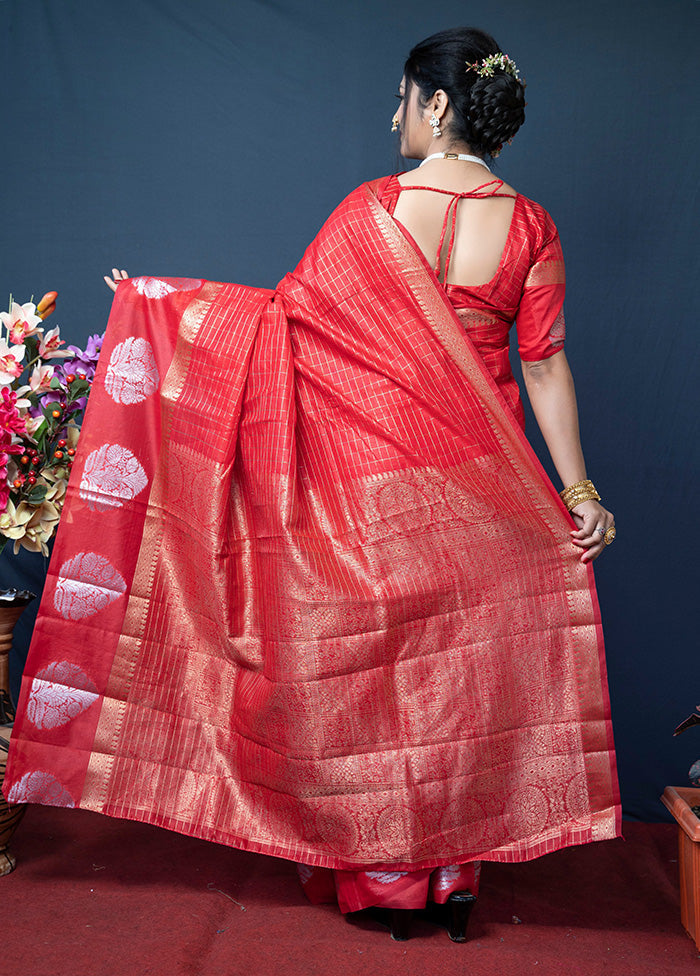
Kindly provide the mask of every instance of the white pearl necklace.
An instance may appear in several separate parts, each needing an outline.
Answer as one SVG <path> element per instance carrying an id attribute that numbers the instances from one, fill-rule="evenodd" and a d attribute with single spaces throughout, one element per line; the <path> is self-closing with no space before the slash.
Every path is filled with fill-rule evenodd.
<path id="1" fill-rule="evenodd" d="M 474 155 L 464 154 L 458 154 L 446 152 L 438 152 L 425 157 L 419 165 L 419 168 L 432 159 L 438 158 L 455 159 L 474 162 L 478 163 L 485 167 L 490 173 L 491 171 L 487 164 L 481 158 Z"/>

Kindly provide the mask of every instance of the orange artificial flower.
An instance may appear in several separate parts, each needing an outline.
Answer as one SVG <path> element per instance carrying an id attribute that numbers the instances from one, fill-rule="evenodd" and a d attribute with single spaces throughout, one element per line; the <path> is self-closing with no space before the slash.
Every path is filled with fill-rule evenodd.
<path id="1" fill-rule="evenodd" d="M 43 321 L 52 314 L 56 306 L 57 291 L 51 291 L 44 294 L 36 307 L 36 312 Z"/>

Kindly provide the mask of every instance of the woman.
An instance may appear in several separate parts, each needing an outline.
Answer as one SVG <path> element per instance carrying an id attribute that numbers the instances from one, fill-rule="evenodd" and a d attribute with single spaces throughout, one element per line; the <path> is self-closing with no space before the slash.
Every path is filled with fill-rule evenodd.
<path id="1" fill-rule="evenodd" d="M 591 563 L 614 538 L 613 519 L 586 478 L 572 382 L 563 347 L 563 263 L 556 229 L 546 210 L 489 175 L 482 156 L 496 153 L 523 122 L 523 85 L 492 37 L 472 29 L 445 31 L 417 45 L 406 62 L 396 117 L 403 155 L 422 160 L 420 169 L 359 186 L 332 214 L 296 269 L 273 291 L 190 280 L 136 278 L 114 269 L 115 302 L 81 441 L 82 477 L 72 485 L 28 661 L 6 783 L 9 799 L 83 806 L 294 860 L 312 901 L 337 896 L 343 911 L 383 905 L 393 909 L 394 937 L 404 936 L 400 911 L 424 906 L 428 898 L 465 907 L 477 890 L 479 860 L 522 861 L 565 846 L 619 835 L 620 816 L 601 631 Z M 560 499 L 524 437 L 522 408 L 507 356 L 508 330 L 516 317 L 525 384 L 564 489 Z M 451 936 L 464 939 L 465 911 Z"/>
<path id="2" fill-rule="evenodd" d="M 392 122 L 400 132 L 402 156 L 422 160 L 419 170 L 384 180 L 379 197 L 435 271 L 485 362 L 524 429 L 524 419 L 518 389 L 509 366 L 508 345 L 511 307 L 502 308 L 508 283 L 503 273 L 491 289 L 516 218 L 517 192 L 498 179 L 485 182 L 483 155 L 498 155 L 503 142 L 512 139 L 524 118 L 524 87 L 512 62 L 502 56 L 494 39 L 476 31 L 445 31 L 417 45 L 410 53 L 399 88 L 400 107 Z M 534 311 L 520 305 L 517 317 L 523 375 L 533 410 L 564 486 L 587 482 L 579 435 L 573 382 L 564 351 L 563 279 Z M 344 911 L 378 905 L 398 909 L 391 919 L 395 939 L 406 933 L 405 911 L 425 907 L 427 898 L 439 903 L 460 901 L 463 910 L 451 918 L 451 937 L 462 938 L 472 900 L 460 898 L 463 890 L 477 895 L 481 864 L 474 862 L 419 872 L 350 872 L 300 866 L 300 878 L 312 901 L 331 901 L 335 894 Z M 582 564 L 596 558 L 604 549 L 614 517 L 593 496 L 568 507 L 580 528 L 571 533 L 572 543 L 580 549 Z M 481 329 L 470 327 L 475 309 L 484 312 L 494 306 L 493 320 L 482 319 Z M 554 238 L 549 246 L 554 260 L 561 260 L 558 242 Z M 546 216 L 537 207 L 528 219 Z M 550 219 L 546 219 L 546 230 L 554 230 Z M 471 77 L 464 64 L 473 64 Z"/>

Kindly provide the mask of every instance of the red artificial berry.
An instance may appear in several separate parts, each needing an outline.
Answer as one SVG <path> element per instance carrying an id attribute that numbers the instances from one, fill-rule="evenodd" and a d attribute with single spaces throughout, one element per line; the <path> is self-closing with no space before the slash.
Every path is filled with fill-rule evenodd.
<path id="1" fill-rule="evenodd" d="M 26 455 L 23 455 L 21 459 L 21 464 L 26 465 L 30 464 L 30 457 Z"/>
<path id="2" fill-rule="evenodd" d="M 19 489 L 22 485 L 22 480 L 18 478 L 14 480 L 13 484 L 14 488 Z"/>
<path id="3" fill-rule="evenodd" d="M 54 458 L 58 459 L 62 459 L 64 455 L 62 450 L 58 450 L 54 452 Z"/>
<path id="4" fill-rule="evenodd" d="M 38 456 L 34 456 L 32 459 L 32 465 L 38 465 L 42 462 Z"/>
<path id="5" fill-rule="evenodd" d="M 66 377 L 66 381 L 69 385 L 70 384 L 74 382 L 76 378 L 74 374 L 67 374 Z"/>
<path id="6" fill-rule="evenodd" d="M 67 453 L 70 457 L 73 457 L 75 454 L 75 449 L 71 448 L 68 448 Z"/>
<path id="7" fill-rule="evenodd" d="M 61 414 L 61 410 L 57 409 L 52 410 L 52 417 L 57 419 L 60 418 Z"/>
<path id="8" fill-rule="evenodd" d="M 30 485 L 35 485 L 37 480 L 35 476 L 34 475 L 30 475 L 27 480 Z"/>
<path id="9" fill-rule="evenodd" d="M 59 439 L 57 443 L 60 448 L 66 447 L 67 443 L 68 442 L 64 439 Z"/>

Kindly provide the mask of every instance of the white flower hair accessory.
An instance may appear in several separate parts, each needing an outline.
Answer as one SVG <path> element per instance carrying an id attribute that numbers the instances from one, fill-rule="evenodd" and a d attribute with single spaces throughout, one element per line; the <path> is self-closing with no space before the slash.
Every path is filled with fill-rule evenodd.
<path id="1" fill-rule="evenodd" d="M 495 73 L 496 69 L 500 69 L 519 80 L 519 71 L 514 61 L 508 56 L 501 52 L 486 57 L 479 63 L 478 61 L 473 63 L 465 62 L 467 65 L 467 71 L 474 70 L 482 77 L 493 77 Z"/>

